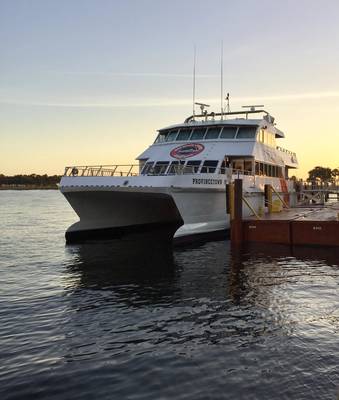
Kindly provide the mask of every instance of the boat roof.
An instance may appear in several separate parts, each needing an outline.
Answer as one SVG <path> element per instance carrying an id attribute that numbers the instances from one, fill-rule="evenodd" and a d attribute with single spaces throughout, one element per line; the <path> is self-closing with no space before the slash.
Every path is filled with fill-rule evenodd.
<path id="1" fill-rule="evenodd" d="M 246 126 L 269 127 L 271 132 L 274 133 L 276 138 L 286 138 L 282 131 L 275 127 L 274 118 L 266 110 L 255 110 L 253 111 L 239 111 L 220 114 L 220 113 L 201 114 L 188 117 L 183 123 L 175 124 L 159 129 L 159 132 L 166 130 L 185 128 L 199 127 L 220 126 Z M 248 114 L 260 113 L 264 115 L 260 118 L 248 118 Z M 241 115 L 241 117 L 236 117 L 237 115 Z M 220 119 L 216 119 L 219 115 Z"/>

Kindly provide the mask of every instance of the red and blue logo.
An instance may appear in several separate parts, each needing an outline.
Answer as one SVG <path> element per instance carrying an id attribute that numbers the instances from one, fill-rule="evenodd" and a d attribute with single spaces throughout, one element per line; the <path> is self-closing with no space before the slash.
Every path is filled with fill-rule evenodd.
<path id="1" fill-rule="evenodd" d="M 183 145 L 182 145 L 173 149 L 170 153 L 170 156 L 177 159 L 184 159 L 195 156 L 203 151 L 205 147 L 201 144 L 197 143 L 191 143 Z"/>

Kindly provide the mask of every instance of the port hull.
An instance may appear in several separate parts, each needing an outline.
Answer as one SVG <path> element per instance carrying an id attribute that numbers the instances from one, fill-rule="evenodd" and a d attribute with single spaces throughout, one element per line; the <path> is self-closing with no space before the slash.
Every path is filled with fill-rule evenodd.
<path id="1" fill-rule="evenodd" d="M 134 232 L 141 232 L 162 227 L 167 227 L 172 234 L 184 223 L 172 197 L 165 193 L 124 190 L 76 190 L 74 191 L 68 191 L 63 193 L 66 198 L 80 218 L 80 220 L 68 228 L 65 235 L 67 243 L 74 243 L 97 239 L 110 239 L 123 236 L 123 235 Z"/>

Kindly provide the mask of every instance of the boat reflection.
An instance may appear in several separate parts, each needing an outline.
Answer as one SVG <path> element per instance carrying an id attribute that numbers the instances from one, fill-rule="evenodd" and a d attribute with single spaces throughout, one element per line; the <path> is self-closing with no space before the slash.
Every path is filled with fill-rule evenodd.
<path id="1" fill-rule="evenodd" d="M 174 291 L 173 284 L 176 273 L 175 263 L 174 263 L 172 243 L 166 232 L 157 231 L 151 233 L 126 236 L 122 239 L 94 243 L 88 243 L 72 246 L 67 246 L 66 250 L 70 257 L 71 262 L 67 265 L 67 269 L 75 279 L 73 287 L 69 287 L 68 290 L 87 289 L 97 289 L 111 291 L 114 296 L 129 302 L 133 300 L 137 303 L 148 301 L 153 302 L 159 301 L 161 297 L 167 296 Z M 128 296 L 128 291 L 133 292 L 133 296 Z"/>

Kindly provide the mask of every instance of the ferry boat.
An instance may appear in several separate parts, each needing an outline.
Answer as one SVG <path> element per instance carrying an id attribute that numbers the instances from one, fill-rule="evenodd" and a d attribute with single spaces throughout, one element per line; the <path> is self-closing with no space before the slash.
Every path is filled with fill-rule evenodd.
<path id="1" fill-rule="evenodd" d="M 60 189 L 80 219 L 68 228 L 65 235 L 67 244 L 100 239 L 110 239 L 134 231 L 141 232 L 161 226 L 166 226 L 175 240 L 194 239 L 203 236 L 227 231 L 230 226 L 230 218 L 226 211 L 226 186 L 236 178 L 242 178 L 245 201 L 243 207 L 244 216 L 252 215 L 264 207 L 264 184 L 271 184 L 276 192 L 293 199 L 295 192 L 293 182 L 289 177 L 289 171 L 299 167 L 296 154 L 276 145 L 285 135 L 276 126 L 274 117 L 260 106 L 253 106 L 237 112 L 208 113 L 202 103 L 200 114 L 188 117 L 184 122 L 160 129 L 153 144 L 137 157 L 138 164 L 121 165 L 67 166 L 60 183 Z"/>

